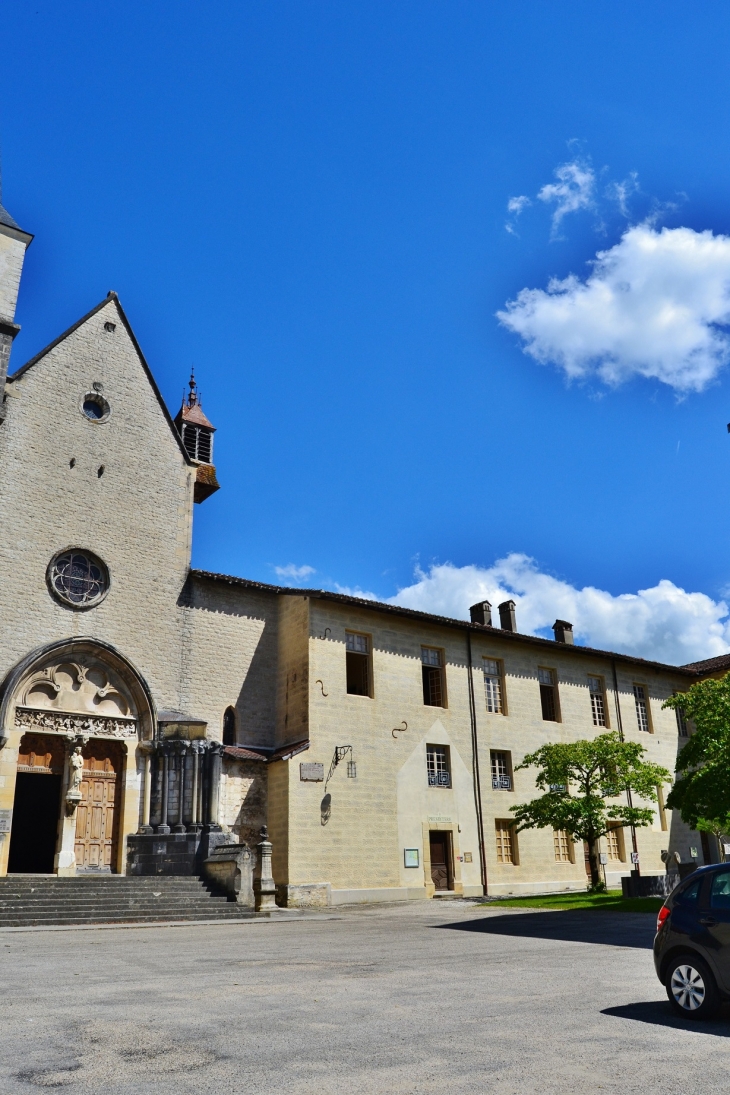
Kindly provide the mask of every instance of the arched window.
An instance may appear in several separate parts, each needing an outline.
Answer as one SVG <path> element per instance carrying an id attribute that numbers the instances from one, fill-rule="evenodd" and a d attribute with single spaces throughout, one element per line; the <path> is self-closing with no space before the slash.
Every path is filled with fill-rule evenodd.
<path id="1" fill-rule="evenodd" d="M 236 716 L 235 709 L 230 706 L 224 711 L 223 722 L 223 745 L 236 745 Z"/>

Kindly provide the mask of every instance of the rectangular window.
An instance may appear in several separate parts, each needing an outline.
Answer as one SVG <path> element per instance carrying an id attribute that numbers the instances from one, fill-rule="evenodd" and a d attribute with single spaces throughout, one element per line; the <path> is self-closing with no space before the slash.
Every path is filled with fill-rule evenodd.
<path id="1" fill-rule="evenodd" d="M 496 660 L 484 657 L 483 666 L 486 706 L 487 712 L 504 714 L 504 694 L 501 663 Z"/>
<path id="2" fill-rule="evenodd" d="M 554 855 L 556 861 L 567 862 L 574 862 L 574 846 L 573 841 L 568 833 L 563 830 L 553 830 L 554 842 Z"/>
<path id="3" fill-rule="evenodd" d="M 445 707 L 445 697 L 443 659 L 443 653 L 440 649 L 422 646 L 421 652 L 423 690 L 424 704 L 430 706 Z"/>
<path id="4" fill-rule="evenodd" d="M 625 852 L 623 828 L 619 826 L 613 826 L 608 831 L 606 835 L 606 843 L 607 853 L 609 861 L 625 861 Z"/>
<path id="5" fill-rule="evenodd" d="M 557 694 L 557 686 L 555 682 L 555 671 L 551 669 L 539 668 L 538 672 L 543 721 L 559 721 L 559 710 Z"/>
<path id="6" fill-rule="evenodd" d="M 346 669 L 347 693 L 352 695 L 367 696 L 371 695 L 370 653 L 371 647 L 368 635 L 346 632 Z"/>
<path id="7" fill-rule="evenodd" d="M 491 751 L 490 755 L 491 761 L 492 785 L 493 789 L 498 790 L 512 790 L 512 782 L 511 759 L 510 754 L 505 751 Z"/>
<path id="8" fill-rule="evenodd" d="M 633 687 L 638 727 L 641 732 L 651 732 L 647 692 L 645 686 L 640 684 L 635 683 Z"/>
<path id="9" fill-rule="evenodd" d="M 516 834 L 514 830 L 514 821 L 510 819 L 495 819 L 497 862 L 502 864 L 518 865 L 518 860 Z"/>
<path id="10" fill-rule="evenodd" d="M 427 745 L 427 769 L 429 786 L 450 788 L 451 780 L 448 747 Z"/>
<path id="11" fill-rule="evenodd" d="M 599 677 L 589 676 L 588 680 L 591 703 L 592 716 L 594 725 L 604 727 L 608 726 L 607 715 L 607 710 L 604 681 Z"/>
<path id="12" fill-rule="evenodd" d="M 679 737 L 688 737 L 688 728 L 687 723 L 683 709 L 678 706 L 675 711 L 678 733 Z"/>

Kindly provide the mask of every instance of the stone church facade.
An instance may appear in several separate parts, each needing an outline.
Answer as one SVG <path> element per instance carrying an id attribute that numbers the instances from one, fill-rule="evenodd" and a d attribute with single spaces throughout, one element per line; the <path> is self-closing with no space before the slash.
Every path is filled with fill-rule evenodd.
<path id="1" fill-rule="evenodd" d="M 293 906 L 578 888 L 585 884 L 584 854 L 563 834 L 545 831 L 513 833 L 508 807 L 534 794 L 531 773 L 514 771 L 524 755 L 547 741 L 572 740 L 612 728 L 645 745 L 650 758 L 671 769 L 686 730 L 661 703 L 702 675 L 702 666 L 676 667 L 574 646 L 570 624 L 556 620 L 556 642 L 518 634 L 512 601 L 500 606 L 500 627 L 492 625 L 490 605 L 473 605 L 471 623 L 322 591 L 283 588 L 190 568 L 194 509 L 218 488 L 212 427 L 197 400 L 194 382 L 176 419 L 169 414 L 118 298 L 113 293 L 6 380 L 22 264 L 31 237 L 0 207 L 0 461 L 0 558 L 3 578 L 0 644 L 0 872 L 72 875 L 83 873 L 194 874 L 220 841 L 256 844 L 261 825 L 268 825 L 279 904 Z M 663 871 L 663 853 L 712 858 L 715 853 L 659 803 L 654 826 L 635 834 L 618 829 L 605 842 L 609 883 L 630 871 L 633 850 L 648 874 Z"/>

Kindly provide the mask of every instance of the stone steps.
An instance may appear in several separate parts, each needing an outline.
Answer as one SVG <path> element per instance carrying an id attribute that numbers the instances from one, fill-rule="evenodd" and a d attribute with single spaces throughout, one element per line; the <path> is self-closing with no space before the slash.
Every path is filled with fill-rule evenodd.
<path id="1" fill-rule="evenodd" d="M 122 923 L 148 923 L 158 921 L 222 920 L 242 919 L 251 915 L 251 911 L 240 907 L 227 896 L 199 878 L 174 876 L 133 877 L 103 876 L 61 878 L 50 876 L 10 876 L 0 880 L 0 927 L 103 924 Z"/>

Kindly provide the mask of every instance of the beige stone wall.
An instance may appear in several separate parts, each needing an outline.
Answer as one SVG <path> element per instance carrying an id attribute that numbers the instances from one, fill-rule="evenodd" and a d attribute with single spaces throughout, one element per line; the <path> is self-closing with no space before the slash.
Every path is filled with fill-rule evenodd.
<path id="1" fill-rule="evenodd" d="M 275 595 L 222 582 L 193 578 L 186 588 L 186 608 L 184 613 L 182 643 L 181 708 L 207 721 L 210 736 L 221 739 L 224 712 L 229 705 L 236 709 L 238 743 L 273 748 L 276 740 L 276 689 L 279 606 Z"/>
<path id="2" fill-rule="evenodd" d="M 463 865 L 463 883 L 469 891 L 479 890 L 479 862 L 471 779 L 471 754 L 464 635 L 435 626 L 392 618 L 358 607 L 312 600 L 310 627 L 310 750 L 290 763 L 289 838 L 289 883 L 330 882 L 335 901 L 339 890 L 355 901 L 357 892 L 406 897 L 409 891 L 426 895 L 423 824 L 430 817 L 450 817 L 464 849 L 472 852 L 472 863 Z M 374 692 L 373 698 L 347 695 L 345 673 L 345 629 L 361 631 L 372 637 Z M 421 643 L 444 647 L 447 662 L 448 706 L 443 709 L 424 707 L 421 672 Z M 425 743 L 450 745 L 455 789 L 428 789 L 425 772 Z M 327 784 L 302 781 L 299 777 L 299 762 L 322 762 L 326 779 L 336 746 L 352 745 L 357 777 L 348 778 L 346 757 Z M 404 847 L 419 847 L 421 866 L 418 870 L 403 867 Z M 406 732 L 392 734 L 405 721 L 408 725 Z"/>
<path id="3" fill-rule="evenodd" d="M 266 822 L 266 765 L 262 762 L 235 759 L 224 757 L 220 796 L 220 821 L 225 830 L 229 830 L 237 841 L 248 844 L 252 849 L 260 840 L 260 829 Z"/>
<path id="4" fill-rule="evenodd" d="M 281 747 L 307 738 L 309 731 L 309 689 L 320 686 L 313 684 L 318 672 L 312 674 L 308 654 L 308 648 L 310 621 L 309 616 L 310 599 L 304 596 L 286 595 L 279 598 L 278 658 L 276 684 L 276 746 Z"/>
<path id="5" fill-rule="evenodd" d="M 187 465 L 146 376 L 113 298 L 108 303 L 8 387 L 7 418 L 0 431 L 0 462 L 3 468 L 3 489 L 0 493 L 0 527 L 9 531 L 0 537 L 0 567 L 12 592 L 3 603 L 3 640 L 0 646 L 0 678 L 17 661 L 38 646 L 73 635 L 91 635 L 112 644 L 142 672 L 161 706 L 180 706 L 180 610 L 176 607 L 190 563 L 193 470 Z M 52 556 L 68 546 L 91 549 L 108 565 L 111 581 L 110 593 L 98 607 L 84 612 L 62 606 L 47 592 L 46 569 Z M 80 403 L 94 382 L 101 383 L 112 412 L 107 422 L 91 422 L 81 413 Z M 106 321 L 117 324 L 113 333 L 103 329 Z"/>
<path id="6" fill-rule="evenodd" d="M 26 244 L 13 236 L 12 231 L 2 227 L 0 231 L 0 316 L 10 320 L 14 319 L 21 275 L 25 256 Z"/>
<path id="7" fill-rule="evenodd" d="M 480 892 L 479 848 L 473 790 L 466 633 L 436 624 L 392 617 L 368 609 L 313 599 L 310 612 L 310 751 L 289 761 L 288 880 L 292 886 L 329 882 L 333 899 L 357 900 L 357 894 L 401 896 L 429 893 L 428 832 L 440 817 L 453 832 L 455 866 L 465 893 Z M 583 654 L 564 644 L 528 644 L 505 639 L 497 629 L 487 636 L 473 635 L 472 652 L 489 891 L 494 894 L 584 887 L 586 878 L 582 846 L 574 848 L 574 863 L 556 861 L 552 830 L 525 831 L 517 836 L 518 862 L 511 866 L 497 863 L 495 820 L 511 816 L 510 806 L 535 796 L 534 775 L 530 769 L 515 773 L 512 791 L 492 790 L 490 750 L 508 751 L 515 769 L 526 755 L 548 742 L 575 740 L 605 731 L 593 724 L 587 675 L 604 677 L 610 730 L 617 727 L 611 658 Z M 616 663 L 624 737 L 642 743 L 650 759 L 673 771 L 678 744 L 675 712 L 660 708 L 666 697 L 687 685 L 683 674 Z M 360 631 L 372 637 L 373 697 L 347 696 L 345 670 L 345 630 Z M 698 843 L 667 810 L 664 831 L 657 812 L 655 826 L 638 830 L 637 841 L 643 873 L 663 873 L 662 850 L 680 841 Z M 447 706 L 440 710 L 422 704 L 420 644 L 442 647 L 446 658 Z M 487 713 L 481 667 L 484 655 L 504 663 L 507 715 Z M 352 745 L 358 777 L 348 779 L 345 760 L 326 785 L 299 780 L 300 761 L 321 761 L 326 778 L 336 746 Z M 451 790 L 427 787 L 425 750 L 427 743 L 449 745 L 453 780 Z M 553 668 L 559 688 L 560 722 L 542 720 L 537 668 Z M 647 688 L 653 733 L 638 730 L 632 683 L 641 683 Z M 631 833 L 624 833 L 625 862 L 609 862 L 609 883 L 619 884 L 620 874 L 630 871 Z M 402 855 L 406 846 L 419 848 L 421 869 L 405 869 Z M 405 720 L 408 730 L 392 734 Z M 458 860 L 470 851 L 472 863 Z"/>

